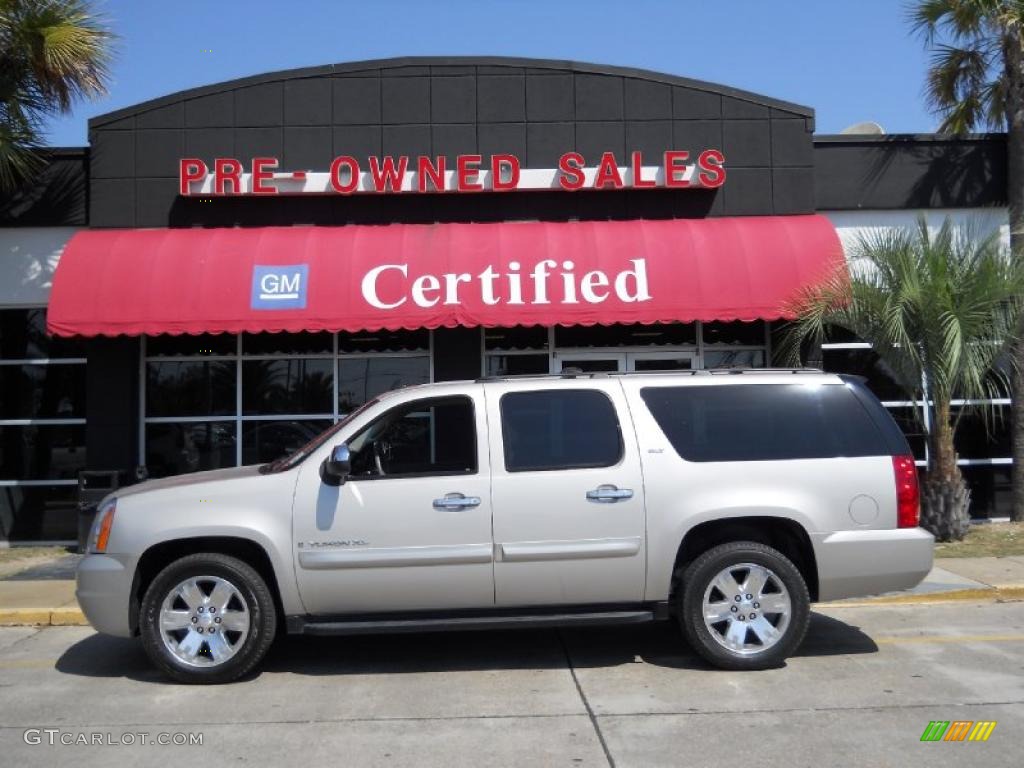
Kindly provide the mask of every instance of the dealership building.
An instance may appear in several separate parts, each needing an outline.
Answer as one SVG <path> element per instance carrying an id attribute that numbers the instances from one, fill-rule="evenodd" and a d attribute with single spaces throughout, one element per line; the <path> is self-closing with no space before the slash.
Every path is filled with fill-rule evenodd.
<path id="1" fill-rule="evenodd" d="M 408 384 L 506 374 L 766 367 L 777 363 L 778 338 L 793 295 L 836 270 L 859 235 L 878 228 L 913 226 L 920 215 L 1006 229 L 1005 144 L 1003 136 L 815 135 L 814 109 L 724 86 L 648 71 L 561 61 L 478 57 L 392 59 L 277 72 L 177 93 L 89 120 L 89 147 L 51 149 L 37 182 L 0 202 L 0 542 L 70 542 L 76 536 L 80 472 L 116 472 L 119 482 L 272 460 L 383 391 Z M 991 430 L 969 415 L 962 424 L 958 447 L 976 518 L 1007 514 L 1010 468 L 1009 427 L 998 421 Z M 866 343 L 837 335 L 808 361 L 832 371 L 863 374 L 909 436 L 920 465 L 928 458 L 911 402 Z"/>

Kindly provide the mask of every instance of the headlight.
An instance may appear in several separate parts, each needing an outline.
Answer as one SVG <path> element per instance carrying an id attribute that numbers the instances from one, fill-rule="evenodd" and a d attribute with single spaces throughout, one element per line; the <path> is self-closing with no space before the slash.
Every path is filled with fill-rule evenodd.
<path id="1" fill-rule="evenodd" d="M 103 502 L 99 508 L 91 529 L 88 547 L 88 553 L 105 553 L 113 523 L 116 506 L 116 497 Z"/>

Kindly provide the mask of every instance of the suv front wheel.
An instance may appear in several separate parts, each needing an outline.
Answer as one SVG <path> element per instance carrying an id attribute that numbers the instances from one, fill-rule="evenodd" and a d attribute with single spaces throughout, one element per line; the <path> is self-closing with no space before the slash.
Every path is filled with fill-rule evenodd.
<path id="1" fill-rule="evenodd" d="M 240 559 L 217 553 L 204 553 L 187 556 L 172 563 L 162 570 L 148 587 L 142 601 L 140 613 L 140 631 L 144 648 L 151 661 L 169 677 L 183 683 L 222 683 L 234 680 L 248 672 L 264 657 L 274 638 L 276 627 L 276 611 L 272 595 L 262 577 L 251 567 Z"/>
<path id="2" fill-rule="evenodd" d="M 780 666 L 797 648 L 804 638 L 809 619 L 809 594 L 803 577 L 790 560 L 773 548 L 754 542 L 729 542 L 706 551 L 684 569 L 676 595 L 676 613 L 686 639 L 697 653 L 714 666 L 734 670 L 756 670 Z"/>

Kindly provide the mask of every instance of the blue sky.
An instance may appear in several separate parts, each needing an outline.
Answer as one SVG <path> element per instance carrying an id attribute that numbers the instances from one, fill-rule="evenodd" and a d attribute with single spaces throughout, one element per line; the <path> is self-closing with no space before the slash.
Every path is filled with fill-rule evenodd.
<path id="1" fill-rule="evenodd" d="M 816 108 L 818 133 L 832 133 L 860 120 L 877 120 L 890 132 L 927 132 L 937 125 L 921 97 L 928 56 L 906 22 L 903 0 L 474 0 L 164 0 L 97 0 L 95 4 L 119 36 L 108 98 L 78 105 L 72 114 L 52 121 L 47 139 L 54 146 L 85 144 L 87 118 L 183 89 L 278 69 L 405 55 L 504 55 L 555 58 L 640 67 L 734 86 Z"/>

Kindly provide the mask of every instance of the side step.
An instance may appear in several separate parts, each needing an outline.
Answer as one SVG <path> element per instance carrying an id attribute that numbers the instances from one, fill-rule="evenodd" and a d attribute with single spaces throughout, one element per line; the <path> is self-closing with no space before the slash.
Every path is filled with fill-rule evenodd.
<path id="1" fill-rule="evenodd" d="M 551 614 L 456 617 L 372 620 L 318 620 L 307 617 L 288 617 L 288 633 L 322 636 L 327 635 L 351 635 L 506 629 L 572 626 L 595 626 L 648 623 L 656 620 L 655 610 L 630 610 Z"/>

